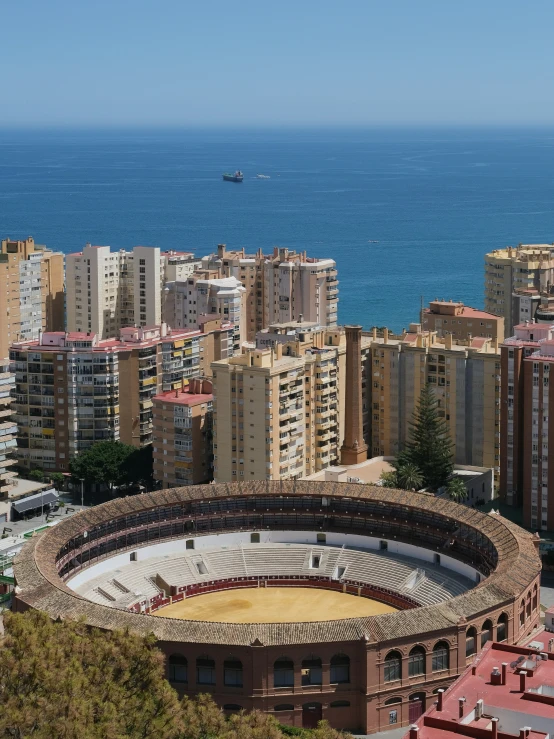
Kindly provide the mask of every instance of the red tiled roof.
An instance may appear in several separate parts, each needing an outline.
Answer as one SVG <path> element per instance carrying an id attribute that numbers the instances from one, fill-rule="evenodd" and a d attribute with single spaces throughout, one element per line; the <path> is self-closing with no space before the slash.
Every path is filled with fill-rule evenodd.
<path id="1" fill-rule="evenodd" d="M 203 394 L 184 392 L 179 391 L 177 397 L 174 390 L 161 393 L 153 397 L 153 401 L 157 401 L 166 403 L 184 405 L 196 405 L 213 401 L 213 394 Z"/>

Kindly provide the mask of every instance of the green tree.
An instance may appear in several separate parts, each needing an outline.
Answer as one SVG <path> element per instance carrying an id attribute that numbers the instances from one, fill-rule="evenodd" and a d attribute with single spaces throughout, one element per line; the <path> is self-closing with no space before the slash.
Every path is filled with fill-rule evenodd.
<path id="1" fill-rule="evenodd" d="M 396 471 L 383 471 L 380 476 L 379 480 L 380 479 L 383 487 L 392 488 L 398 488 L 398 482 L 397 475 Z"/>
<path id="2" fill-rule="evenodd" d="M 39 482 L 44 482 L 45 478 L 45 476 L 43 470 L 39 469 L 32 469 L 28 474 L 28 479 L 33 480 Z"/>
<path id="3" fill-rule="evenodd" d="M 311 731 L 310 739 L 353 739 L 352 735 L 346 732 L 342 732 L 332 728 L 327 721 L 320 721 L 317 728 Z"/>
<path id="4" fill-rule="evenodd" d="M 32 736 L 38 739 L 99 739 L 103 737 L 142 739 L 158 737 L 162 739 L 181 739 L 183 726 L 178 697 L 163 675 L 163 655 L 156 649 L 153 637 L 144 638 L 125 632 L 104 632 L 89 628 L 81 621 L 55 622 L 36 610 L 23 614 L 8 613 L 4 616 L 6 635 L 0 653 L 0 737 L 22 739 Z"/>
<path id="5" fill-rule="evenodd" d="M 421 470 L 413 463 L 408 462 L 398 467 L 396 475 L 398 481 L 399 487 L 405 490 L 418 490 L 423 486 L 424 482 L 423 476 Z"/>
<path id="6" fill-rule="evenodd" d="M 283 735 L 276 720 L 273 716 L 257 711 L 253 711 L 249 713 L 242 711 L 240 713 L 231 715 L 225 728 L 219 735 L 218 739 L 282 739 Z"/>
<path id="7" fill-rule="evenodd" d="M 448 425 L 444 419 L 439 416 L 437 400 L 429 385 L 425 384 L 422 390 L 410 426 L 410 437 L 405 449 L 398 456 L 397 463 L 399 467 L 409 463 L 415 465 L 422 472 L 424 485 L 434 491 L 445 485 L 451 476 L 453 468 L 453 446 L 449 431 Z"/>
<path id="8" fill-rule="evenodd" d="M 55 488 L 59 490 L 63 488 L 65 482 L 65 478 L 63 474 L 59 472 L 51 472 L 48 476 Z"/>
<path id="9" fill-rule="evenodd" d="M 86 484 L 103 483 L 111 488 L 115 485 L 120 485 L 129 482 L 129 460 L 134 454 L 136 450 L 133 446 L 124 444 L 118 441 L 107 440 L 98 442 L 85 451 L 74 457 L 70 463 L 70 471 L 74 479 L 84 479 Z"/>
<path id="10" fill-rule="evenodd" d="M 464 501 L 467 497 L 467 490 L 465 485 L 463 481 L 460 477 L 456 476 L 452 476 L 447 483 L 446 487 L 446 491 L 449 498 L 454 501 L 460 503 Z"/>
<path id="11" fill-rule="evenodd" d="M 141 448 L 133 448 L 133 452 L 126 458 L 122 465 L 122 471 L 124 475 L 130 483 L 141 483 L 147 487 L 151 488 L 153 484 L 153 450 L 151 444 Z"/>

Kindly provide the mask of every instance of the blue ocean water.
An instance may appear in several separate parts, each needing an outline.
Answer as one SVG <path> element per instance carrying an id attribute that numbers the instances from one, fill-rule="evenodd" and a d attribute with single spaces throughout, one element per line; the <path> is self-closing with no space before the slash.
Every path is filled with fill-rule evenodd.
<path id="1" fill-rule="evenodd" d="M 168 131 L 0 131 L 0 235 L 19 239 L 32 234 L 37 241 L 64 252 L 80 250 L 86 242 L 126 248 L 141 244 L 208 253 L 221 241 L 232 247 L 269 250 L 275 245 L 307 250 L 310 255 L 336 258 L 340 281 L 339 320 L 369 326 L 386 324 L 397 330 L 418 318 L 421 296 L 427 301 L 436 297 L 457 299 L 479 308 L 483 303 L 483 255 L 490 249 L 520 242 L 554 241 L 554 130 L 431 130 L 403 128 L 390 130 Z M 241 185 L 222 182 L 221 172 L 242 168 L 246 177 Z M 271 176 L 267 181 L 254 178 L 257 172 Z"/>

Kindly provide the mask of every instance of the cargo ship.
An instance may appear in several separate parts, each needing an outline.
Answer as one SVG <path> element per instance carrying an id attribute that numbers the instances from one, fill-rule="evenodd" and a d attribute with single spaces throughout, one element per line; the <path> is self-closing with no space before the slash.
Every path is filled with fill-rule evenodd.
<path id="1" fill-rule="evenodd" d="M 223 180 L 225 181 L 236 182 L 242 182 L 243 180 L 243 174 L 241 171 L 237 170 L 234 174 L 226 173 L 223 174 Z"/>

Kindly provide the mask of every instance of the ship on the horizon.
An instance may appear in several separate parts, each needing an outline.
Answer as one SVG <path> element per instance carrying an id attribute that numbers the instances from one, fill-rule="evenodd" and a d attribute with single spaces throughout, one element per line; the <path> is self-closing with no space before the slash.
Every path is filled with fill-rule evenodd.
<path id="1" fill-rule="evenodd" d="M 236 170 L 234 174 L 226 173 L 223 174 L 223 180 L 225 181 L 236 182 L 242 182 L 243 180 L 243 174 L 240 170 Z"/>

